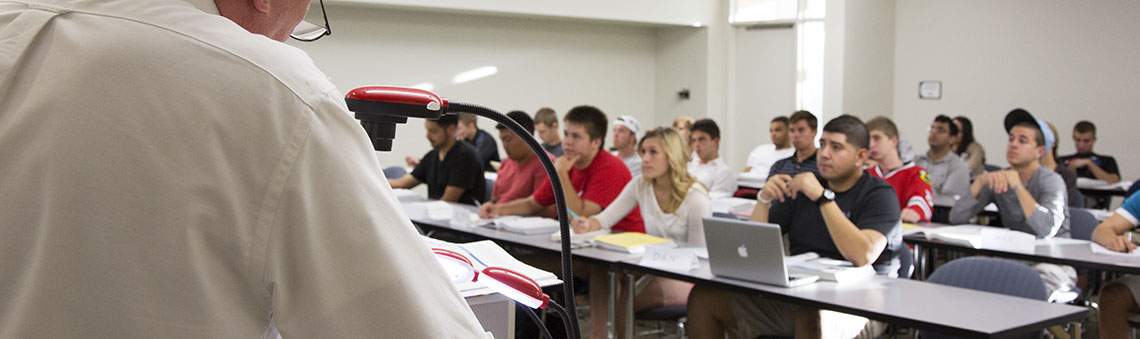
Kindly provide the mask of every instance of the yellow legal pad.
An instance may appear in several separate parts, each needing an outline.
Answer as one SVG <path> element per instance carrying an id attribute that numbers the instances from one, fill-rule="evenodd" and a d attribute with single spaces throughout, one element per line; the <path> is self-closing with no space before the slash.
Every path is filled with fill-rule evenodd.
<path id="1" fill-rule="evenodd" d="M 596 237 L 594 240 L 597 244 L 605 248 L 617 251 L 629 253 L 643 253 L 645 246 L 672 242 L 672 240 L 653 236 L 637 232 L 624 232 L 626 233 L 609 234 Z"/>

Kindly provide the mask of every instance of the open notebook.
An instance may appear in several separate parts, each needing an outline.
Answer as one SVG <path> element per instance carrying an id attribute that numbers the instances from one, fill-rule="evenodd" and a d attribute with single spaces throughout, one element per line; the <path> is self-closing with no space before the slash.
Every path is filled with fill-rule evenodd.
<path id="1" fill-rule="evenodd" d="M 500 267 L 513 270 L 534 280 L 543 287 L 560 284 L 562 282 L 553 273 L 539 269 L 519 261 L 491 240 L 486 240 L 462 244 L 458 244 L 427 237 L 423 237 L 426 244 L 430 247 L 447 249 L 464 255 L 471 261 L 478 272 L 487 267 Z M 467 297 L 495 293 L 491 289 L 478 282 L 466 282 L 455 285 L 462 296 Z"/>

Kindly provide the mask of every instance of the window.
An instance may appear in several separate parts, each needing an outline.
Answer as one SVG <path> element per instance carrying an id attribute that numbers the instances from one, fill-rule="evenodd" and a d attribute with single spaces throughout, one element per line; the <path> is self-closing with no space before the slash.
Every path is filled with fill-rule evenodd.
<path id="1" fill-rule="evenodd" d="M 731 5 L 732 11 L 730 16 L 732 23 L 740 25 L 775 23 L 793 23 L 796 29 L 797 41 L 797 67 L 796 100 L 797 108 L 814 112 L 822 122 L 824 67 L 824 58 L 825 32 L 824 23 L 826 8 L 826 0 L 734 0 Z"/>

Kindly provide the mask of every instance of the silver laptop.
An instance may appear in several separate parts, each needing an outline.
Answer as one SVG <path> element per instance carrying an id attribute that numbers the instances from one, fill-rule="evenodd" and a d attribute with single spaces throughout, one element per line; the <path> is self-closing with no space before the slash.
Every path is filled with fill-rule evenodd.
<path id="1" fill-rule="evenodd" d="M 731 278 L 779 286 L 790 287 L 798 286 L 815 282 L 819 277 L 815 275 L 801 274 L 789 274 L 785 263 L 783 239 L 780 227 L 774 224 L 760 223 L 730 219 L 705 217 L 703 222 L 711 271 L 716 276 Z"/>

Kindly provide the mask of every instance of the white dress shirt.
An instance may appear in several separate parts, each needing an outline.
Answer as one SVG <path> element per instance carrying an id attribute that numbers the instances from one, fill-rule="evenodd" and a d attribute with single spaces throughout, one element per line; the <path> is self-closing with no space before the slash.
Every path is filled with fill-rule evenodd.
<path id="1" fill-rule="evenodd" d="M 218 14 L 213 1 L 139 0 L 76 1 L 72 0 L 12 1 L 0 3 L 0 80 L 0 219 L 0 338 L 259 338 L 267 333 L 272 320 L 285 338 L 472 338 L 486 335 L 410 223 L 387 184 L 365 132 L 345 108 L 343 98 L 303 51 L 249 32 Z"/>
<path id="2" fill-rule="evenodd" d="M 735 172 L 725 164 L 721 158 L 717 158 L 702 165 L 699 157 L 693 157 L 688 166 L 688 171 L 709 189 L 710 197 L 714 199 L 733 196 L 737 189 L 737 177 Z"/>
<path id="3" fill-rule="evenodd" d="M 771 166 L 777 161 L 792 156 L 795 152 L 795 147 L 790 147 L 779 150 L 776 149 L 774 144 L 763 144 L 756 147 L 749 155 L 747 159 L 747 166 L 751 166 L 749 173 L 758 178 L 767 178 Z"/>

